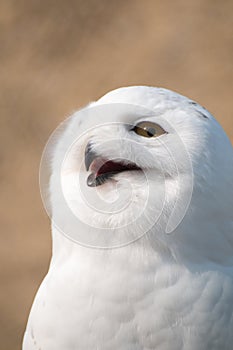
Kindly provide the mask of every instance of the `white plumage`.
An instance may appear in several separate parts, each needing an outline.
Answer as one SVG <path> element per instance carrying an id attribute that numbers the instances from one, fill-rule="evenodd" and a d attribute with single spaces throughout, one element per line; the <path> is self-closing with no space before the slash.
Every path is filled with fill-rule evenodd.
<path id="1" fill-rule="evenodd" d="M 72 116 L 55 137 L 57 142 L 51 141 L 48 151 L 52 174 L 48 191 L 50 199 L 46 205 L 52 218 L 53 254 L 49 271 L 41 285 L 33 304 L 24 338 L 23 350 L 158 350 L 232 350 L 233 342 L 233 149 L 224 131 L 208 111 L 194 102 L 169 90 L 149 87 L 130 87 L 114 90 Z"/>

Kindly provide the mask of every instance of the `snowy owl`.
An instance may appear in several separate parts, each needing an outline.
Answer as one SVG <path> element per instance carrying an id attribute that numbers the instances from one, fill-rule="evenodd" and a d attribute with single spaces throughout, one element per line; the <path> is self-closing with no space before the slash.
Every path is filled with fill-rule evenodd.
<path id="1" fill-rule="evenodd" d="M 233 348 L 233 152 L 232 145 L 221 127 L 207 110 L 195 102 L 174 92 L 160 88 L 137 86 L 114 90 L 72 115 L 52 136 L 46 147 L 42 160 L 40 180 L 43 200 L 52 222 L 53 254 L 49 270 L 38 291 L 31 310 L 23 342 L 23 350 L 215 350 L 229 350 Z"/>

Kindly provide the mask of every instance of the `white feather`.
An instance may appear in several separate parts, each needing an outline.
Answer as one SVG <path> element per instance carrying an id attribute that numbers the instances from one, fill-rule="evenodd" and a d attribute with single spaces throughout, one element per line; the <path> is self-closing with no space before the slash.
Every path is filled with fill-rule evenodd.
<path id="1" fill-rule="evenodd" d="M 33 304 L 24 338 L 23 350 L 108 350 L 112 349 L 125 350 L 231 350 L 233 342 L 233 151 L 229 140 L 221 127 L 207 110 L 190 100 L 169 90 L 147 87 L 129 87 L 115 90 L 73 115 L 67 122 L 63 132 L 58 134 L 56 146 L 52 140 L 51 167 L 52 172 L 49 189 L 52 217 L 53 255 L 49 271 L 41 285 Z M 140 173 L 127 171 L 117 174 L 103 185 L 93 188 L 86 185 L 88 173 L 83 165 L 86 145 L 90 140 L 96 153 L 107 159 L 123 159 L 127 162 L 134 162 L 144 170 Z M 143 120 L 155 122 L 165 129 L 167 133 L 155 139 L 141 137 L 129 130 L 126 126 Z"/>

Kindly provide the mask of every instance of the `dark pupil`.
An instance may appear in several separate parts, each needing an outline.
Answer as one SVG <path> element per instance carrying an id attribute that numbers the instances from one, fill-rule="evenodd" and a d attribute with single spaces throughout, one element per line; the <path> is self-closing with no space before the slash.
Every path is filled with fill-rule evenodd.
<path id="1" fill-rule="evenodd" d="M 151 137 L 155 135 L 156 134 L 156 130 L 152 127 L 149 127 L 145 129 L 147 133 L 147 135 Z"/>

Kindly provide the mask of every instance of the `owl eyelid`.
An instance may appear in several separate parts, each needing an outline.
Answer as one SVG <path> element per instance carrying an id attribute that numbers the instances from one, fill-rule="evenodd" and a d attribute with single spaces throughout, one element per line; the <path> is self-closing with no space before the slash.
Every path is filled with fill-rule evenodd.
<path id="1" fill-rule="evenodd" d="M 149 124 L 149 121 L 140 121 L 134 124 L 130 125 L 129 131 L 134 131 L 136 127 L 137 128 L 138 127 L 139 129 L 140 126 L 137 126 L 142 123 L 147 123 L 148 122 Z"/>

